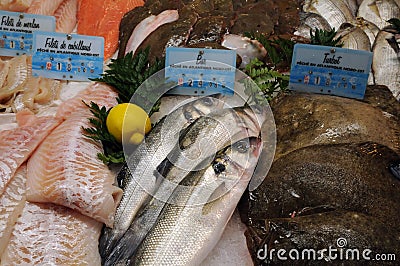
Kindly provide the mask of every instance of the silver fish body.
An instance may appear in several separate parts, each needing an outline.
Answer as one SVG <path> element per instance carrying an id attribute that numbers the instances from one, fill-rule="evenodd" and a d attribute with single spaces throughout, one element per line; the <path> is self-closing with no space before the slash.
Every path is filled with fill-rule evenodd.
<path id="1" fill-rule="evenodd" d="M 296 31 L 294 33 L 295 35 L 310 39 L 311 38 L 310 31 L 314 33 L 316 29 L 324 30 L 327 31 L 331 31 L 332 29 L 331 27 L 324 17 L 319 14 L 313 13 L 309 13 L 301 12 L 300 15 L 300 24 Z"/>
<path id="2" fill-rule="evenodd" d="M 260 139 L 253 138 L 244 145 L 242 141 L 233 145 L 220 155 L 206 168 L 188 174 L 171 196 L 171 203 L 166 204 L 158 221 L 140 246 L 136 255 L 130 265 L 199 265 L 215 245 L 219 239 L 250 179 L 257 162 L 260 151 Z"/>
<path id="3" fill-rule="evenodd" d="M 373 55 L 372 68 L 374 75 L 375 84 L 380 85 L 386 85 L 391 91 L 396 99 L 400 101 L 400 60 L 394 50 L 390 45 L 387 40 L 393 38 L 393 33 L 381 30 L 377 36 L 375 42 L 373 46 Z"/>
<path id="4" fill-rule="evenodd" d="M 166 202 L 172 199 L 170 197 L 174 190 L 178 185 L 190 172 L 199 170 L 210 164 L 212 159 L 218 151 L 241 139 L 251 137 L 259 137 L 262 124 L 266 118 L 266 109 L 259 107 L 237 107 L 230 109 L 224 109 L 200 118 L 188 128 L 181 138 L 180 143 L 168 156 L 167 163 L 171 166 L 166 175 L 160 177 L 161 181 L 159 186 L 153 197 L 132 222 L 129 228 L 106 260 L 105 265 L 113 265 L 118 262 L 122 265 L 134 254 L 137 247 L 147 234 L 151 228 L 156 222 L 160 213 Z M 170 205 L 176 202 L 169 202 Z"/>
<path id="5" fill-rule="evenodd" d="M 392 18 L 400 18 L 400 8 L 398 4 L 393 0 L 364 0 L 360 5 L 358 12 L 358 16 L 364 18 L 364 19 L 373 23 L 381 29 L 390 24 L 386 21 Z"/>
<path id="6" fill-rule="evenodd" d="M 123 196 L 116 211 L 115 218 L 114 227 L 105 229 L 100 239 L 100 251 L 103 258 L 107 257 L 119 239 L 129 227 L 133 219 L 142 205 L 148 197 L 148 192 L 155 189 L 157 182 L 157 176 L 154 175 L 154 171 L 157 167 L 166 157 L 176 144 L 179 137 L 179 132 L 200 117 L 216 110 L 223 108 L 225 102 L 213 97 L 202 97 L 177 108 L 159 122 L 151 131 L 146 138 L 128 158 L 126 164 L 120 172 L 121 185 L 124 190 Z"/>
<path id="7" fill-rule="evenodd" d="M 357 2 L 357 0 L 341 0 L 344 2 L 351 12 L 353 16 L 356 16 L 358 11 L 359 5 Z"/>
<path id="8" fill-rule="evenodd" d="M 337 30 L 343 23 L 348 22 L 352 22 L 355 18 L 348 6 L 341 0 L 305 0 L 303 7 L 303 12 L 310 12 L 318 14 L 322 16 L 327 20 L 331 27 Z"/>
<path id="9" fill-rule="evenodd" d="M 354 21 L 354 25 L 358 26 L 360 28 L 366 33 L 370 41 L 371 48 L 375 41 L 375 39 L 376 37 L 379 32 L 379 28 L 374 24 L 372 22 L 368 21 L 361 17 L 357 17 L 355 23 Z"/>
<path id="10" fill-rule="evenodd" d="M 370 51 L 371 47 L 370 40 L 368 36 L 361 28 L 350 23 L 343 23 L 336 33 L 335 39 L 342 38 L 340 39 L 343 44 L 342 48 L 346 48 L 350 49 L 361 50 Z"/>

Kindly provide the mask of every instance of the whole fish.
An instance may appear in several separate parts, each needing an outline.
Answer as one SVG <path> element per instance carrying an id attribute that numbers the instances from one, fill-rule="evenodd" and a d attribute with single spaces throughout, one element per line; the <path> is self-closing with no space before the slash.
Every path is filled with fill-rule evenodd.
<path id="1" fill-rule="evenodd" d="M 371 216 L 391 227 L 396 228 L 400 221 L 398 214 L 400 210 L 400 182 L 388 167 L 399 161 L 400 155 L 388 147 L 372 142 L 355 144 L 351 143 L 316 145 L 310 146 L 296 150 L 282 157 L 274 162 L 264 181 L 251 195 L 243 197 L 247 199 L 248 208 L 242 209 L 242 214 L 248 217 L 250 224 L 256 224 L 263 219 L 282 218 L 289 218 L 295 216 L 305 208 L 314 208 L 320 206 L 326 206 L 336 209 L 358 212 Z"/>
<path id="2" fill-rule="evenodd" d="M 247 137 L 257 137 L 260 133 L 261 125 L 266 117 L 266 110 L 263 108 L 239 107 L 231 109 L 224 109 L 200 118 L 188 128 L 181 138 L 179 146 L 172 150 L 164 164 L 169 165 L 165 177 L 160 176 L 161 182 L 159 187 L 151 200 L 138 215 L 133 221 L 129 229 L 121 239 L 110 255 L 106 259 L 105 265 L 114 265 L 115 261 L 125 260 L 133 255 L 137 247 L 142 240 L 156 221 L 165 203 L 169 200 L 170 196 L 181 180 L 192 171 L 200 169 L 211 162 L 207 159 L 213 157 L 217 151 L 230 145 L 231 143 Z M 204 143 L 208 144 L 204 150 Z"/>
<path id="3" fill-rule="evenodd" d="M 261 143 L 259 138 L 252 138 L 248 140 L 241 140 L 217 155 L 216 159 L 206 168 L 188 174 L 173 193 L 170 202 L 175 202 L 166 204 L 156 224 L 142 243 L 130 265 L 199 265 L 218 241 L 240 198 L 247 186 L 258 160 Z"/>
<path id="4" fill-rule="evenodd" d="M 306 38 L 311 39 L 310 30 L 313 34 L 317 28 L 318 29 L 328 31 L 332 31 L 331 27 L 324 17 L 318 14 L 314 13 L 310 13 L 300 12 L 299 17 L 300 15 L 300 22 L 301 22 L 299 26 L 294 34 Z"/>
<path id="5" fill-rule="evenodd" d="M 379 28 L 374 24 L 372 22 L 368 21 L 361 17 L 357 17 L 355 22 L 353 24 L 357 26 L 363 30 L 367 35 L 370 41 L 371 48 L 374 43 L 376 37 L 379 32 Z"/>
<path id="6" fill-rule="evenodd" d="M 371 104 L 341 97 L 323 95 L 299 93 L 292 93 L 274 99 L 271 103 L 277 129 L 277 143 L 276 147 L 275 160 L 283 155 L 300 148 L 316 144 L 343 143 L 356 143 L 368 141 L 373 141 L 387 146 L 400 153 L 400 125 L 396 118 L 396 112 L 389 109 L 383 110 L 374 106 Z M 379 102 L 389 103 L 393 99 L 389 97 L 382 97 L 377 93 L 369 94 L 371 88 L 367 88 L 367 93 L 372 96 L 377 97 Z"/>
<path id="7" fill-rule="evenodd" d="M 213 111 L 220 109 L 224 106 L 224 102 L 214 97 L 202 97 L 177 108 L 166 117 L 160 120 L 146 138 L 144 142 L 128 157 L 126 163 L 121 170 L 117 177 L 124 192 L 120 203 L 116 211 L 115 220 L 113 229 L 109 228 L 105 228 L 100 240 L 100 247 L 102 258 L 107 257 L 118 239 L 125 233 L 139 209 L 148 196 L 147 192 L 154 189 L 156 185 L 156 177 L 153 172 L 157 167 L 166 157 L 176 144 L 179 136 L 179 132 L 200 117 Z"/>
<path id="8" fill-rule="evenodd" d="M 374 80 L 376 85 L 386 85 L 392 92 L 395 97 L 400 101 L 400 60 L 397 56 L 397 54 L 394 50 L 390 45 L 387 40 L 393 38 L 393 33 L 381 30 L 376 37 L 375 42 L 372 49 L 373 53 L 372 70 L 374 74 Z"/>
<path id="9" fill-rule="evenodd" d="M 394 0 L 364 0 L 359 7 L 358 16 L 364 18 L 364 19 L 373 23 L 380 29 L 384 28 L 390 24 L 386 21 L 392 18 L 400 18 L 400 8 Z"/>
<path id="10" fill-rule="evenodd" d="M 343 23 L 348 22 L 352 22 L 355 18 L 352 13 L 347 4 L 342 0 L 305 0 L 303 7 L 303 12 L 310 12 L 318 14 L 322 16 L 327 20 L 331 27 L 337 30 Z"/>
<path id="11" fill-rule="evenodd" d="M 353 24 L 349 23 L 343 23 L 339 28 L 337 32 L 336 31 L 335 39 L 341 38 L 340 39 L 343 45 L 342 48 L 369 51 L 371 50 L 371 45 L 370 40 L 368 36 L 364 30 L 357 26 Z"/>

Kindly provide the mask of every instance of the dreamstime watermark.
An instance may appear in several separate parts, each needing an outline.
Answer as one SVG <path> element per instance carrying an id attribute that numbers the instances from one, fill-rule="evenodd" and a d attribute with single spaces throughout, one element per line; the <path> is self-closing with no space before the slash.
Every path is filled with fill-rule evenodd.
<path id="1" fill-rule="evenodd" d="M 288 250 L 284 249 L 269 249 L 266 243 L 263 248 L 262 248 L 257 251 L 257 258 L 261 260 L 274 261 L 278 260 L 281 261 L 295 261 L 304 260 L 309 261 L 324 260 L 328 262 L 337 260 L 346 261 L 396 261 L 396 254 L 390 253 L 375 253 L 370 249 L 346 248 L 347 244 L 347 238 L 338 238 L 335 247 L 331 246 L 323 249 L 301 249 L 303 250 L 292 249 Z"/>

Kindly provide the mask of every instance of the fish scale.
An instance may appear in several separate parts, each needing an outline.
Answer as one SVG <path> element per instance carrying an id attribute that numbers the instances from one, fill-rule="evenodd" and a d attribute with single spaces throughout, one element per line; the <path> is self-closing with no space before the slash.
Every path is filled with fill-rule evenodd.
<path id="1" fill-rule="evenodd" d="M 338 29 L 343 23 L 347 22 L 351 22 L 355 19 L 352 13 L 347 5 L 341 0 L 306 0 L 302 9 L 306 12 L 310 12 L 319 14 L 325 18 L 328 22 L 332 28 Z"/>

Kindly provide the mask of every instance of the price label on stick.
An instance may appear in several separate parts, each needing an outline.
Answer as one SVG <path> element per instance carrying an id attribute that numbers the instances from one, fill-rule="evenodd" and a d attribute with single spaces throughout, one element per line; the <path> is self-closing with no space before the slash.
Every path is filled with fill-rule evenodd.
<path id="1" fill-rule="evenodd" d="M 335 95 L 359 99 L 363 99 L 368 81 L 368 78 L 371 70 L 372 56 L 371 52 L 365 51 L 325 46 L 299 44 L 295 44 L 291 68 L 289 88 L 293 90 L 308 92 Z"/>
<path id="2" fill-rule="evenodd" d="M 55 17 L 23 13 L 3 11 L 0 10 L 0 56 L 17 56 L 23 54 L 31 54 L 33 46 L 33 32 L 38 31 L 43 31 L 54 32 L 56 23 Z"/>
<path id="3" fill-rule="evenodd" d="M 104 48 L 104 38 L 99 37 L 73 34 L 38 32 L 34 32 L 34 41 L 32 63 L 32 74 L 35 76 L 40 76 L 57 79 L 83 81 L 87 81 L 91 78 L 98 78 L 103 72 Z"/>
<path id="4" fill-rule="evenodd" d="M 178 86 L 169 91 L 168 94 L 195 95 L 208 95 L 222 93 L 220 94 L 234 95 L 234 86 L 236 67 L 236 52 L 232 50 L 197 48 L 188 48 L 168 47 L 166 51 L 166 65 L 165 76 L 170 80 L 176 82 Z"/>

